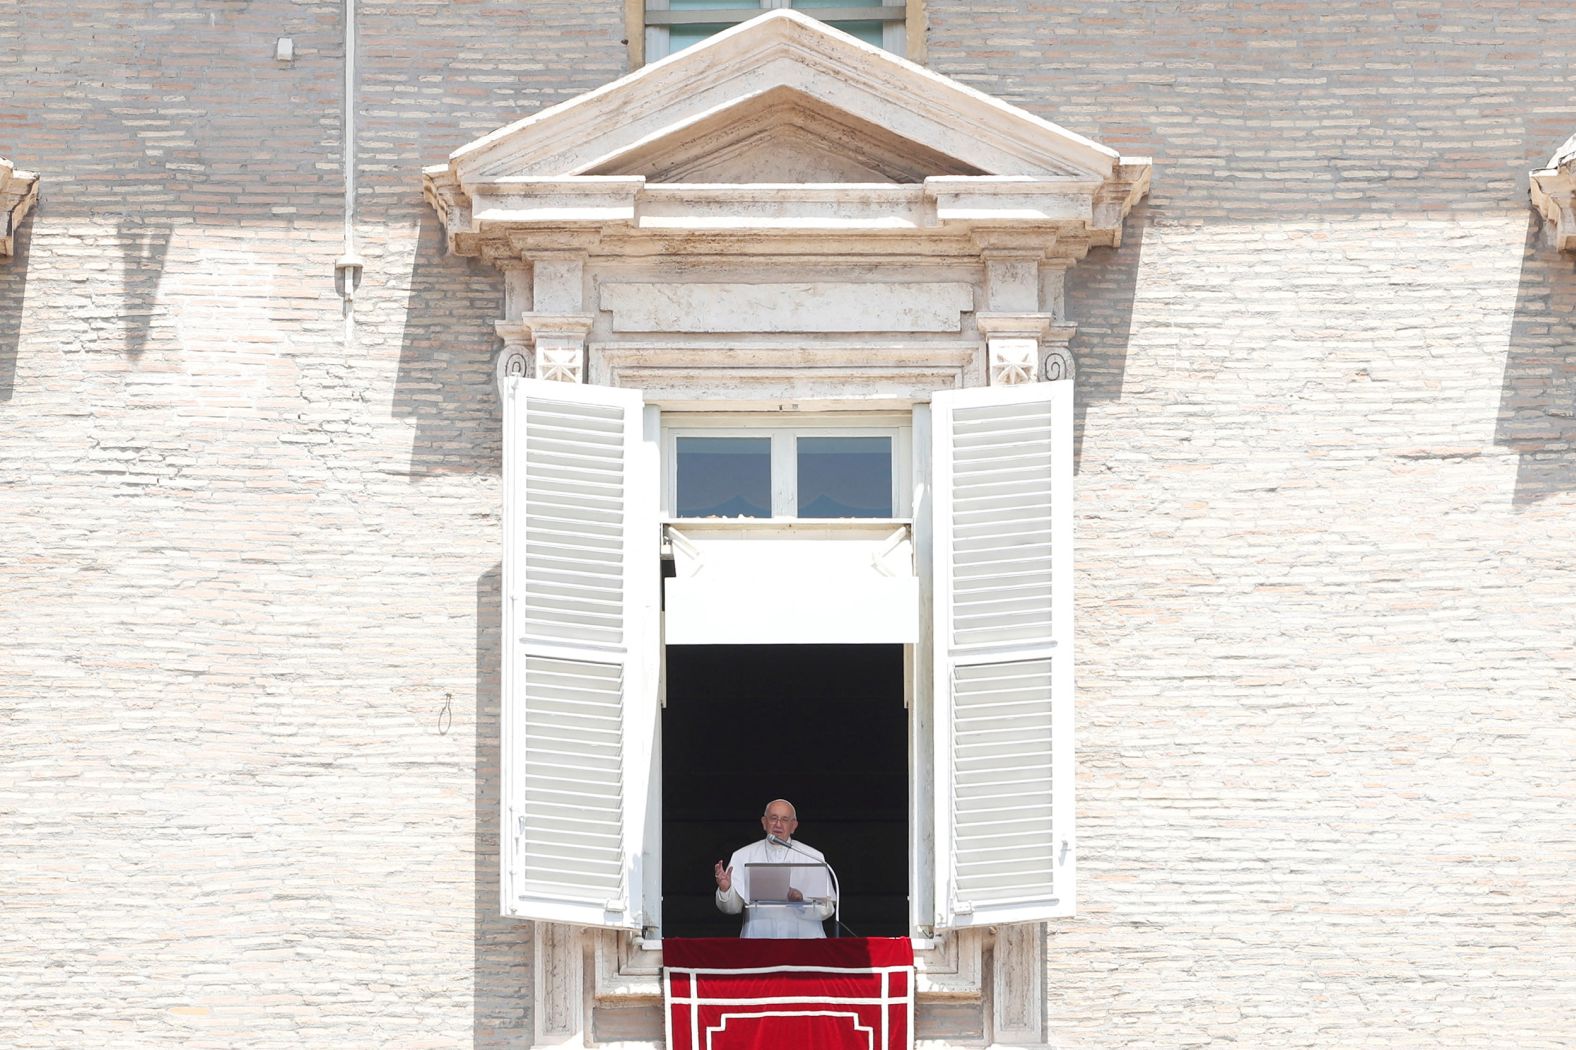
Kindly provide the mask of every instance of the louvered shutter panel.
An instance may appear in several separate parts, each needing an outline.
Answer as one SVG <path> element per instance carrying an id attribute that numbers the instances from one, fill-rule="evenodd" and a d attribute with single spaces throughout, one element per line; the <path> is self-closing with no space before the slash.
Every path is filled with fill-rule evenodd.
<path id="1" fill-rule="evenodd" d="M 955 927 L 1040 920 L 1074 913 L 1071 600 L 1071 382 L 1051 382 L 938 393 L 932 404 L 933 643 L 936 697 L 938 926 Z"/>
<path id="2" fill-rule="evenodd" d="M 502 720 L 502 905 L 506 915 L 574 924 L 637 929 L 642 926 L 642 854 L 656 702 L 656 588 L 660 573 L 656 442 L 644 423 L 640 392 L 510 377 L 504 380 L 504 508 Z"/>

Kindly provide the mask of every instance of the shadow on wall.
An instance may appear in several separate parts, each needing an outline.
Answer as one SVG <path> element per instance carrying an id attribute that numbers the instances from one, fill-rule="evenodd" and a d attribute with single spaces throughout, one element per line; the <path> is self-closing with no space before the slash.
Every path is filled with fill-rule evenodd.
<path id="1" fill-rule="evenodd" d="M 1089 403 L 1121 399 L 1131 330 L 1133 306 L 1142 259 L 1144 235 L 1151 221 L 1150 203 L 1146 199 L 1133 208 L 1126 220 L 1121 248 L 1095 248 L 1068 272 L 1066 287 L 1066 316 L 1078 326 L 1071 344 L 1076 370 L 1074 440 L 1074 472 L 1080 470 L 1085 416 Z"/>
<path id="2" fill-rule="evenodd" d="M 1551 495 L 1576 491 L 1576 255 L 1556 251 L 1544 234 L 1542 218 L 1533 212 L 1530 216 L 1509 343 L 1495 437 L 1496 444 L 1515 450 L 1519 458 L 1512 504 L 1523 507 Z"/>
<path id="3" fill-rule="evenodd" d="M 412 479 L 450 473 L 499 473 L 501 469 L 501 424 L 493 371 L 499 344 L 493 325 L 502 315 L 503 276 L 479 262 L 446 254 L 443 234 L 436 218 L 424 204 L 419 236 L 413 258 L 400 357 L 393 397 L 392 415 L 413 421 L 414 431 L 408 474 Z"/>
<path id="4" fill-rule="evenodd" d="M 501 565 L 496 565 L 478 579 L 476 591 L 476 664 L 474 789 L 473 1042 L 474 1050 L 498 1050 L 532 1044 L 531 923 L 501 917 L 499 882 L 500 742 Z"/>
<path id="5" fill-rule="evenodd" d="M 14 255 L 7 261 L 0 263 L 0 402 L 9 401 L 13 396 L 19 345 L 21 320 L 26 288 L 28 252 L 32 221 L 22 224 L 14 235 L 13 246 Z M 35 222 L 38 214 L 36 207 L 32 217 Z"/>
<path id="6" fill-rule="evenodd" d="M 121 254 L 121 297 L 119 307 L 119 321 L 122 328 L 124 352 L 133 361 L 139 360 L 148 345 L 159 285 L 164 275 L 166 254 L 171 237 L 171 229 L 168 225 L 154 226 L 122 220 L 117 225 L 117 241 Z"/>

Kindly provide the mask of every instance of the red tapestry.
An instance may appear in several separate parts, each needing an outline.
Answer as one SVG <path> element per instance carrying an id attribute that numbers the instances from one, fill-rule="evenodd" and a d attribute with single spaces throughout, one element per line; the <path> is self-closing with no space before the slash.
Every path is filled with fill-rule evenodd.
<path id="1" fill-rule="evenodd" d="M 856 938 L 800 940 L 666 938 L 663 945 L 668 1050 L 843 1050 L 908 1050 L 912 1045 L 914 969 L 912 943 L 906 938 Z"/>

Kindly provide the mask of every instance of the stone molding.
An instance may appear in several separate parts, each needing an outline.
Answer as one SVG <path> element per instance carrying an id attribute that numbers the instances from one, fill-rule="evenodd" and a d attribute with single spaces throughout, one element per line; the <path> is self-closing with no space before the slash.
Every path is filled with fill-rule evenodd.
<path id="1" fill-rule="evenodd" d="M 986 341 L 990 385 L 1011 385 L 1029 382 L 1073 380 L 1076 374 L 1069 341 L 1076 332 L 1076 324 L 1057 324 L 1053 314 L 1045 312 L 1005 313 L 980 312 L 974 320 Z"/>
<path id="2" fill-rule="evenodd" d="M 451 252 L 484 259 L 506 274 L 500 371 L 562 381 L 637 385 L 676 405 L 725 400 L 737 405 L 836 401 L 857 387 L 862 406 L 916 404 L 936 389 L 1072 378 L 1071 327 L 1062 316 L 1064 273 L 1094 246 L 1119 245 L 1125 216 L 1149 188 L 1150 161 L 1126 157 L 1011 105 L 851 39 L 791 9 L 764 15 L 663 61 L 476 140 L 424 172 L 424 194 L 443 222 Z M 802 361 L 778 352 L 787 336 L 797 336 Z M 905 342 L 912 355 L 889 355 L 886 347 Z"/>
<path id="3" fill-rule="evenodd" d="M 745 403 L 780 410 L 811 401 L 821 410 L 848 408 L 906 411 L 930 398 L 935 391 L 986 385 L 983 358 L 976 343 L 958 340 L 935 343 L 893 341 L 825 343 L 811 347 L 789 340 L 766 343 L 742 340 L 696 346 L 669 339 L 607 342 L 592 339 L 588 346 L 588 383 L 643 389 L 649 402 L 670 411 L 714 411 L 719 400 Z"/>
<path id="4" fill-rule="evenodd" d="M 661 237 L 767 239 L 833 233 L 841 240 L 966 239 L 976 231 L 1029 234 L 1056 254 L 1076 260 L 1092 245 L 1118 245 L 1124 216 L 1149 189 L 1149 159 L 1128 158 L 1048 121 L 892 55 L 868 48 L 795 11 L 781 9 L 461 147 L 445 163 L 424 170 L 424 194 L 443 220 L 451 251 L 491 259 L 524 258 L 575 231 L 619 238 Z M 832 135 L 843 161 L 825 173 L 795 172 L 792 183 L 769 171 L 717 169 L 718 158 L 739 149 L 738 138 L 788 132 L 801 138 L 829 125 L 860 133 Z M 862 158 L 870 161 L 860 181 L 851 181 L 847 165 Z M 663 181 L 691 170 L 706 171 L 705 182 Z"/>
<path id="5" fill-rule="evenodd" d="M 1556 248 L 1563 251 L 1576 252 L 1576 134 L 1555 151 L 1545 168 L 1532 170 L 1529 180 L 1529 192 L 1532 204 L 1552 227 Z"/>
<path id="6" fill-rule="evenodd" d="M 15 169 L 11 161 L 0 157 L 0 261 L 11 258 L 14 251 L 14 236 L 21 223 L 36 202 L 40 178 L 37 173 Z"/>
<path id="7" fill-rule="evenodd" d="M 524 312 L 516 319 L 495 322 L 494 328 L 504 345 L 498 357 L 496 368 L 499 383 L 506 376 L 521 376 L 548 380 L 578 383 L 584 381 L 586 338 L 594 319 L 585 314 L 559 314 Z"/>
<path id="8" fill-rule="evenodd" d="M 622 931 L 585 929 L 586 941 L 592 956 L 591 993 L 598 1004 L 661 1000 L 661 949 Z M 937 937 L 921 948 L 916 946 L 917 996 L 924 1001 L 977 1001 L 982 998 L 984 973 L 983 954 L 990 941 L 988 931 L 981 929 L 962 929 Z M 1043 924 L 1028 924 L 1022 928 L 1031 936 L 1039 929 L 1043 949 Z"/>

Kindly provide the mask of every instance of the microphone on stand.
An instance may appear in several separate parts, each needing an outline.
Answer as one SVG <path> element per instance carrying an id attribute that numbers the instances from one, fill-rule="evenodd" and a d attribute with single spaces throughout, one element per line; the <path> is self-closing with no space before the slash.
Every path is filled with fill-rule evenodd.
<path id="1" fill-rule="evenodd" d="M 826 867 L 832 879 L 834 894 L 834 930 L 844 931 L 849 936 L 859 936 L 840 922 L 840 883 L 834 868 L 824 857 L 812 858 L 817 860 Z M 769 842 L 783 847 L 806 856 L 812 856 L 793 844 L 790 840 L 782 839 L 769 831 L 767 838 Z"/>

